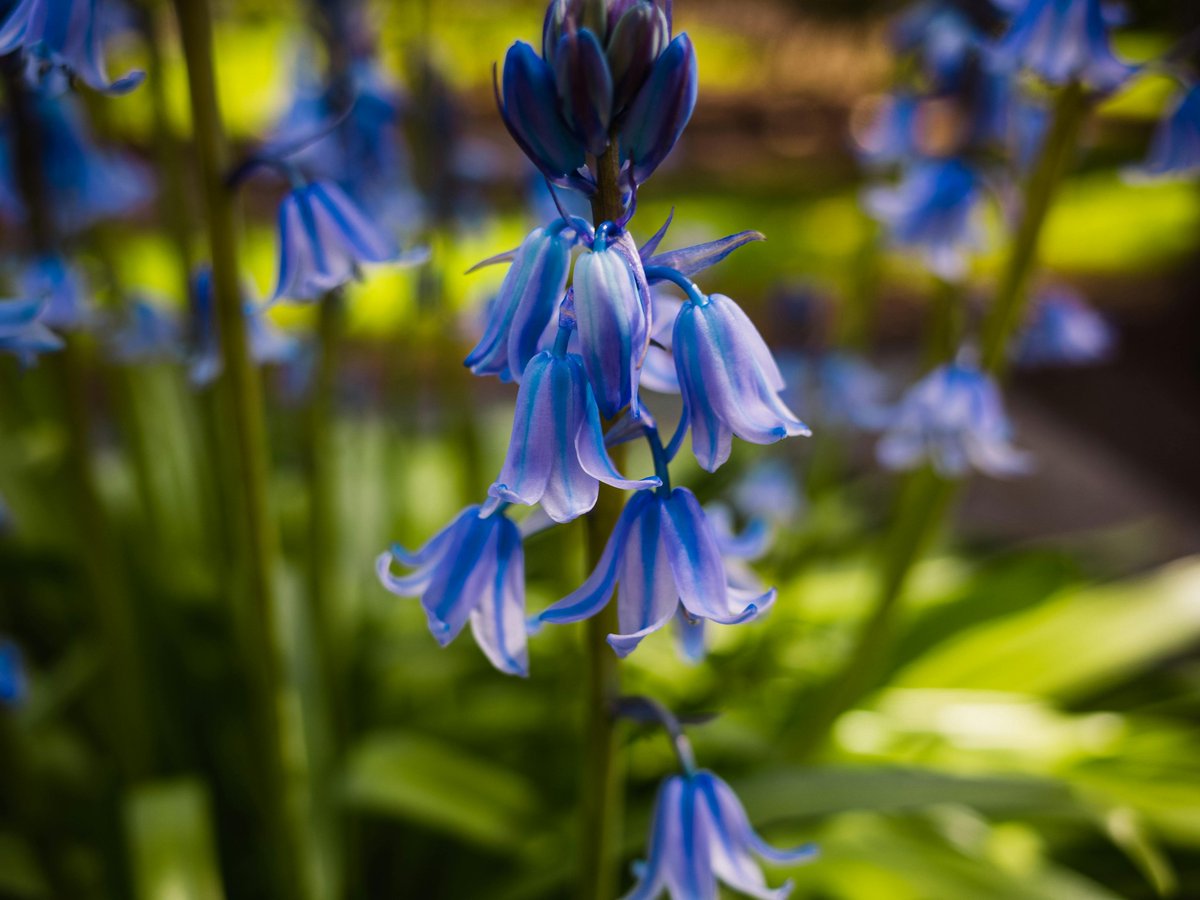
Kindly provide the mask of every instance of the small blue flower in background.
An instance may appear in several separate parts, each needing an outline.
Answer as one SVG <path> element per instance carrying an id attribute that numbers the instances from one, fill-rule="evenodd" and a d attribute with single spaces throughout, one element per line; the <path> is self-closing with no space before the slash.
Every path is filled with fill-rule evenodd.
<path id="1" fill-rule="evenodd" d="M 332 182 L 320 180 L 293 189 L 282 202 L 278 215 L 280 248 L 278 280 L 270 301 L 281 299 L 316 301 L 331 290 L 342 286 L 357 278 L 364 264 L 394 262 L 421 262 L 427 257 L 423 251 L 402 258 L 394 241 L 374 225 L 341 188 Z"/>
<path id="2" fill-rule="evenodd" d="M 47 305 L 43 298 L 0 300 L 0 352 L 14 354 L 26 365 L 30 364 L 38 354 L 61 349 L 63 341 L 45 325 L 44 316 Z"/>
<path id="3" fill-rule="evenodd" d="M 651 340 L 639 376 L 639 387 L 665 394 L 680 394 L 680 389 L 672 349 L 674 323 L 683 304 L 681 300 L 667 293 L 660 287 L 651 287 Z"/>
<path id="4" fill-rule="evenodd" d="M 731 585 L 716 535 L 694 495 L 684 487 L 667 492 L 661 490 L 637 493 L 626 505 L 592 574 L 579 589 L 540 613 L 534 620 L 534 628 L 543 623 L 565 624 L 590 618 L 606 606 L 619 582 L 618 615 L 620 634 L 608 635 L 608 642 L 622 658 L 632 652 L 645 637 L 663 627 L 676 616 L 680 606 L 690 619 L 703 619 L 723 624 L 738 624 L 758 617 L 775 601 L 774 589 L 758 595 Z"/>
<path id="5" fill-rule="evenodd" d="M 41 323 L 55 330 L 73 330 L 85 326 L 90 318 L 90 297 L 78 273 L 60 256 L 50 255 L 37 258 L 22 270 L 19 280 L 21 294 L 26 297 L 44 299 L 45 307 L 40 316 Z"/>
<path id="6" fill-rule="evenodd" d="M 213 382 L 223 371 L 224 362 L 220 347 L 220 337 L 209 269 L 205 266 L 197 271 L 193 278 L 189 330 L 189 378 L 194 387 L 203 387 Z M 269 321 L 262 310 L 247 301 L 245 309 L 250 354 L 253 361 L 260 365 L 296 363 L 300 359 L 302 348 L 298 342 L 284 334 Z"/>
<path id="7" fill-rule="evenodd" d="M 792 894 L 790 881 L 775 890 L 768 887 L 756 857 L 778 865 L 792 865 L 811 861 L 818 853 L 813 844 L 782 851 L 765 842 L 754 830 L 742 804 L 727 783 L 706 769 L 668 777 L 663 783 L 657 795 L 646 863 L 638 867 L 639 882 L 624 900 L 656 900 L 664 891 L 671 900 L 716 900 L 720 894 L 718 881 L 735 891 L 762 900 L 783 900 Z"/>
<path id="8" fill-rule="evenodd" d="M 937 88 L 944 89 L 957 83 L 962 79 L 973 57 L 984 41 L 984 35 L 958 4 L 944 0 L 924 0 L 913 5 L 898 18 L 892 29 L 892 42 L 896 51 L 901 54 L 914 53 L 919 56 L 926 75 Z"/>
<path id="9" fill-rule="evenodd" d="M 870 102 L 865 112 L 867 120 L 861 127 L 854 123 L 855 146 L 860 158 L 865 164 L 884 167 L 906 161 L 918 155 L 920 150 L 920 122 L 921 98 L 909 92 L 898 92 Z"/>
<path id="10" fill-rule="evenodd" d="M 628 231 L 614 236 L 602 226 L 597 231 L 592 252 L 585 252 L 575 262 L 573 282 L 574 300 L 583 365 L 602 415 L 611 418 L 628 405 L 636 408 L 639 373 L 650 339 L 652 308 L 650 291 L 639 253 Z"/>
<path id="11" fill-rule="evenodd" d="M 565 351 L 570 326 L 562 328 L 558 344 L 553 351 L 541 351 L 529 364 L 521 380 L 509 449 L 500 475 L 488 492 L 496 500 L 531 505 L 539 503 L 552 520 L 563 523 L 591 510 L 597 500 L 600 480 L 625 491 L 657 487 L 661 482 L 657 477 L 640 480 L 625 479 L 616 469 L 605 448 L 604 435 L 598 408 L 579 356 Z"/>
<path id="12" fill-rule="evenodd" d="M 961 477 L 972 467 L 988 475 L 1002 477 L 1025 473 L 1032 467 L 1028 455 L 1011 445 L 1012 426 L 1004 410 L 1000 390 L 991 378 L 969 363 L 955 362 L 938 367 L 910 388 L 902 398 L 892 420 L 877 447 L 877 457 L 885 468 L 900 470 L 913 469 L 927 462 L 943 477 Z"/>
<path id="13" fill-rule="evenodd" d="M 793 525 L 805 506 L 799 487 L 795 470 L 781 459 L 766 459 L 756 464 L 735 484 L 731 496 L 733 503 L 740 512 L 754 520 L 760 519 L 776 525 Z"/>
<path id="14" fill-rule="evenodd" d="M 1015 11 L 1010 28 L 996 47 L 996 57 L 1009 67 L 1029 69 L 1051 84 L 1059 85 L 1078 79 L 1095 90 L 1110 91 L 1126 80 L 1133 70 L 1113 55 L 1101 0 L 1026 0 Z"/>
<path id="15" fill-rule="evenodd" d="M 1189 86 L 1173 102 L 1169 110 L 1156 129 L 1147 158 L 1132 174 L 1152 178 L 1192 178 L 1200 175 L 1200 82 Z"/>
<path id="16" fill-rule="evenodd" d="M 476 375 L 496 375 L 505 381 L 517 380 L 539 348 L 539 344 L 564 294 L 570 262 L 570 254 L 576 235 L 562 219 L 548 226 L 535 228 L 525 239 L 512 256 L 512 262 L 498 293 L 487 312 L 487 322 L 483 336 L 466 358 L 465 365 Z"/>
<path id="17" fill-rule="evenodd" d="M 686 415 L 692 430 L 692 449 L 701 466 L 712 473 L 730 456 L 733 435 L 756 444 L 772 443 L 789 436 L 810 434 L 809 429 L 789 410 L 779 395 L 785 388 L 783 377 L 765 342 L 749 318 L 732 299 L 717 293 L 706 297 L 693 287 L 674 324 L 673 351 Z"/>
<path id="18" fill-rule="evenodd" d="M 377 574 L 385 589 L 401 597 L 420 597 L 432 634 L 443 647 L 456 638 L 469 619 L 477 643 L 495 667 L 508 674 L 524 676 L 528 674 L 524 604 L 524 557 L 519 529 L 500 511 L 486 513 L 477 504 L 462 511 L 451 523 L 414 554 L 397 545 L 377 558 Z M 391 572 L 394 561 L 415 571 L 400 577 Z"/>
<path id="19" fill-rule="evenodd" d="M 9 638 L 0 638 L 0 706 L 14 707 L 21 706 L 28 694 L 28 683 L 22 654 L 19 646 Z"/>
<path id="20" fill-rule="evenodd" d="M 897 186 L 874 188 L 866 193 L 865 204 L 869 213 L 887 227 L 894 244 L 917 250 L 933 273 L 948 280 L 957 280 L 966 274 L 969 254 L 981 245 L 983 234 L 977 218 L 983 198 L 981 177 L 968 165 L 960 159 L 927 160 L 914 163 Z"/>
<path id="21" fill-rule="evenodd" d="M 153 192 L 150 179 L 144 167 L 125 156 L 105 150 L 94 143 L 79 104 L 73 97 L 37 96 L 33 103 L 39 130 L 39 149 L 51 214 L 59 234 L 76 234 L 99 221 L 128 214 L 148 200 Z M 26 221 L 26 211 L 11 152 L 11 122 L 6 122 L 0 130 L 0 212 L 8 222 L 20 223 Z"/>
<path id="22" fill-rule="evenodd" d="M 17 0 L 16 4 L 0 22 L 0 56 L 20 51 L 24 56 L 28 81 L 35 86 L 58 73 L 75 77 L 94 90 L 110 94 L 125 94 L 142 82 L 145 73 L 133 71 L 115 80 L 109 78 L 101 55 L 102 25 L 97 10 L 97 0 Z"/>
<path id="23" fill-rule="evenodd" d="M 123 322 L 111 337 L 110 344 L 113 358 L 123 364 L 130 365 L 158 361 L 175 361 L 181 357 L 182 349 L 181 329 L 175 315 L 159 303 L 140 298 L 133 301 L 125 314 Z"/>
<path id="24" fill-rule="evenodd" d="M 885 399 L 888 395 L 888 379 L 862 356 L 850 352 L 829 351 L 815 357 L 794 355 L 780 359 L 791 389 L 784 396 L 797 407 L 805 410 L 811 420 L 827 427 L 856 429 L 862 431 L 878 431 L 888 423 L 892 405 Z"/>
<path id="25" fill-rule="evenodd" d="M 1014 354 L 1017 364 L 1028 367 L 1085 365 L 1100 362 L 1110 358 L 1116 342 L 1113 328 L 1105 318 L 1087 304 L 1081 295 L 1067 288 L 1055 287 L 1042 293 L 1034 302 L 1029 321 L 1016 343 Z"/>

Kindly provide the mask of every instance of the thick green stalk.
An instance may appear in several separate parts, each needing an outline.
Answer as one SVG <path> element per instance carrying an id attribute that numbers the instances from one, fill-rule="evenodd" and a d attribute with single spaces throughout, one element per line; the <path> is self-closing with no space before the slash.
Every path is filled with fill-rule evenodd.
<path id="1" fill-rule="evenodd" d="M 259 374 L 250 357 L 243 302 L 240 291 L 233 196 L 223 179 L 227 164 L 224 130 L 215 83 L 212 40 L 212 20 L 209 0 L 174 0 L 188 76 L 193 136 L 206 212 L 215 307 L 225 369 L 218 386 L 225 425 L 232 434 L 227 449 L 230 459 L 225 471 L 226 511 L 233 516 L 244 592 L 235 593 L 247 600 L 238 611 L 255 717 L 254 747 L 258 748 L 265 807 L 276 895 L 282 899 L 311 897 L 305 821 L 289 802 L 287 743 L 282 712 L 286 679 L 276 609 L 277 532 L 268 505 L 268 457 Z"/>
<path id="2" fill-rule="evenodd" d="M 914 564 L 920 559 L 942 522 L 957 492 L 958 482 L 946 481 L 927 468 L 906 476 L 901 488 L 891 527 L 884 544 L 879 593 L 842 671 L 833 678 L 825 695 L 818 701 L 813 715 L 799 720 L 798 753 L 805 756 L 822 747 L 837 719 L 870 691 L 887 667 L 904 589 Z M 1022 317 L 1044 222 L 1058 186 L 1070 162 L 1087 109 L 1087 97 L 1081 86 L 1074 82 L 1062 90 L 1057 101 L 1052 125 L 1036 165 L 1024 187 L 1022 211 L 982 339 L 982 365 L 990 373 L 1001 374 L 1007 360 L 1009 338 Z M 933 340 L 944 345 L 955 330 L 958 302 L 948 293 L 943 297 Z"/>
<path id="3" fill-rule="evenodd" d="M 613 707 L 621 692 L 618 659 L 607 641 L 607 635 L 618 632 L 616 603 L 609 602 L 602 612 L 585 622 L 585 649 L 587 660 L 585 747 L 582 797 L 583 824 L 578 894 L 584 900 L 609 900 L 616 896 L 620 856 L 622 808 L 621 768 L 617 744 L 617 724 Z M 598 502 L 586 519 L 588 571 L 597 564 L 624 504 L 620 491 L 602 484 Z M 618 219 L 622 212 L 617 148 L 615 142 L 597 162 L 599 191 L 592 201 L 594 224 Z"/>

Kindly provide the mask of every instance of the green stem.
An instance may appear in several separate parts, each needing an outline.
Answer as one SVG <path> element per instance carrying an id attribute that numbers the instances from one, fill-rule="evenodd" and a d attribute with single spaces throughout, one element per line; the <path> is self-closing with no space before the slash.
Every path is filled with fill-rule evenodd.
<path id="1" fill-rule="evenodd" d="M 248 601 L 239 617 L 255 715 L 254 747 L 258 748 L 270 846 L 274 854 L 275 895 L 284 899 L 312 897 L 307 834 L 303 818 L 289 801 L 288 774 L 290 770 L 282 711 L 286 679 L 276 608 L 277 533 L 268 505 L 268 457 L 259 374 L 250 357 L 243 302 L 240 291 L 233 196 L 223 181 L 227 163 L 224 131 L 215 83 L 210 0 L 174 0 L 187 69 L 194 141 L 207 220 L 214 297 L 225 371 L 217 387 L 227 427 L 233 434 L 226 471 L 227 511 L 235 517 L 240 562 Z"/>
<path id="2" fill-rule="evenodd" d="M 621 767 L 618 753 L 615 703 L 621 692 L 618 659 L 607 641 L 607 635 L 618 632 L 616 603 L 609 602 L 601 613 L 585 622 L 585 650 L 587 659 L 585 749 L 581 808 L 583 817 L 579 895 L 584 900 L 611 900 L 617 893 L 622 814 Z M 587 561 L 589 570 L 597 564 L 623 507 L 623 497 L 620 491 L 602 484 L 598 502 L 586 519 Z M 619 162 L 615 141 L 597 163 L 599 190 L 592 203 L 595 224 L 618 219 L 622 212 L 618 180 Z M 620 464 L 621 448 L 615 448 L 614 461 Z"/>
<path id="3" fill-rule="evenodd" d="M 931 306 L 930 326 L 927 332 L 923 371 L 930 371 L 955 356 L 964 331 L 965 309 L 963 284 L 940 279 L 936 280 Z"/>
<path id="4" fill-rule="evenodd" d="M 872 689 L 887 669 L 903 593 L 914 564 L 921 558 L 949 509 L 959 485 L 941 478 L 927 468 L 907 476 L 902 484 L 890 530 L 884 542 L 879 593 L 841 672 L 832 679 L 824 697 L 817 702 L 814 714 L 801 720 L 797 752 L 803 757 L 822 747 L 837 719 Z M 1088 106 L 1084 88 L 1075 82 L 1062 89 L 1056 104 L 1052 126 L 1038 160 L 1024 188 L 1022 211 L 989 318 L 985 324 L 982 343 L 982 360 L 985 370 L 1001 375 L 1007 358 L 1009 338 L 1022 316 L 1044 222 L 1058 186 L 1070 162 Z M 942 302 L 941 328 L 953 335 L 956 300 L 947 293 Z M 946 343 L 935 333 L 934 339 Z"/>

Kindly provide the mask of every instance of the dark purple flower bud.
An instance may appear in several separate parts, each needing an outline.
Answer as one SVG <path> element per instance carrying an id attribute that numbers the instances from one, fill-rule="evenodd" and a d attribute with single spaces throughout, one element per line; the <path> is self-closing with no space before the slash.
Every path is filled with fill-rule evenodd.
<path id="1" fill-rule="evenodd" d="M 596 36 L 590 30 L 584 29 L 564 35 L 559 41 L 554 58 L 554 73 L 563 116 L 590 153 L 600 156 L 609 144 L 609 128 L 613 104 L 613 83 L 603 49 Z"/>
<path id="2" fill-rule="evenodd" d="M 585 162 L 585 149 L 561 115 L 554 74 L 550 66 L 538 56 L 531 46 L 523 42 L 515 42 L 506 55 L 503 77 L 503 101 L 499 104 L 501 115 L 511 135 L 528 157 L 542 172 L 553 180 L 580 188 L 587 185 L 577 171 Z"/>
<path id="3" fill-rule="evenodd" d="M 550 66 L 556 66 L 556 56 L 562 37 L 587 29 L 603 44 L 606 40 L 612 19 L 609 9 L 613 4 L 610 0 L 553 0 L 548 7 L 543 28 L 543 57 Z"/>
<path id="4" fill-rule="evenodd" d="M 637 183 L 642 183 L 668 155 L 690 119 L 695 104 L 697 91 L 697 69 L 694 49 L 687 35 L 682 33 L 672 41 L 655 63 L 647 79 L 630 105 L 620 127 L 621 160 L 632 163 L 632 176 Z"/>
<path id="5" fill-rule="evenodd" d="M 666 18 L 658 7 L 644 0 L 639 2 L 622 4 L 627 7 L 613 25 L 607 45 L 607 60 L 613 84 L 612 113 L 616 116 L 631 102 L 647 79 L 656 61 L 668 44 L 669 32 Z"/>
<path id="6" fill-rule="evenodd" d="M 630 235 L 626 231 L 606 246 L 603 233 L 599 230 L 593 252 L 584 254 L 576 261 L 574 273 L 574 296 L 583 364 L 602 415 L 611 418 L 623 408 L 636 400 L 639 372 L 648 344 L 651 320 L 650 293 L 639 255 Z"/>

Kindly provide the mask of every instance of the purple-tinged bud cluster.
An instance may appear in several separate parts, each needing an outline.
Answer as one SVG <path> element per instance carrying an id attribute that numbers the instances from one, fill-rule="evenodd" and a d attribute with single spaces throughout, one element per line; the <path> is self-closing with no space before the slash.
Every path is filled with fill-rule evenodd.
<path id="1" fill-rule="evenodd" d="M 58 74 L 76 78 L 94 90 L 110 94 L 125 94 L 142 82 L 145 73 L 134 71 L 114 80 L 108 77 L 102 56 L 102 37 L 97 0 L 18 0 L 0 23 L 0 56 L 20 52 L 24 59 L 27 79 L 31 85 L 38 85 Z"/>
<path id="2" fill-rule="evenodd" d="M 791 882 L 774 889 L 768 887 L 757 858 L 779 865 L 792 865 L 814 860 L 818 850 L 813 844 L 782 851 L 765 842 L 754 830 L 742 804 L 727 783 L 709 771 L 699 770 L 671 776 L 662 783 L 656 799 L 647 860 L 639 869 L 639 882 L 623 900 L 654 900 L 664 892 L 673 900 L 715 900 L 721 894 L 718 881 L 745 896 L 783 900 L 791 894 Z"/>
<path id="3" fill-rule="evenodd" d="M 688 122 L 695 104 L 697 76 L 694 50 L 686 33 L 671 39 L 670 5 L 648 0 L 556 0 L 549 5 L 544 23 L 541 56 L 528 43 L 516 42 L 506 56 L 498 102 L 504 120 L 515 141 L 542 173 L 554 183 L 590 194 L 596 189 L 596 174 L 587 168 L 587 156 L 601 157 L 616 141 L 626 187 L 642 183 L 666 158 Z"/>

